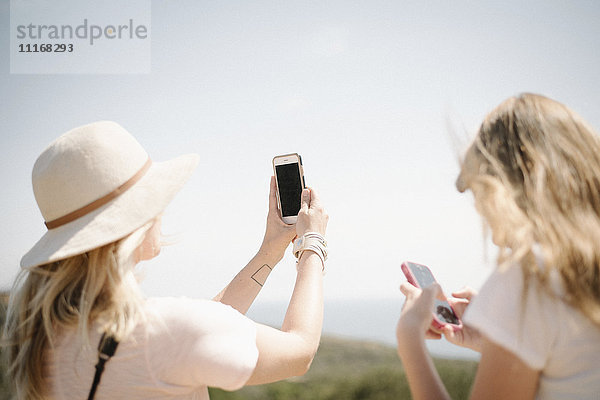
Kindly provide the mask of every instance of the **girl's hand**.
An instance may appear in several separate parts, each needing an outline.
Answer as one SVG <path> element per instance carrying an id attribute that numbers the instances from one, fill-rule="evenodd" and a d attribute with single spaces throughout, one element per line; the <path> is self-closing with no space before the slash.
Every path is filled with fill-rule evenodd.
<path id="1" fill-rule="evenodd" d="M 314 189 L 307 188 L 302 191 L 301 204 L 301 208 L 297 218 L 296 229 L 296 233 L 299 238 L 307 232 L 316 232 L 324 236 L 325 234 L 329 217 L 322 206 L 318 195 Z"/>
<path id="2" fill-rule="evenodd" d="M 406 297 L 396 331 L 398 347 L 398 351 L 401 352 L 409 348 L 415 340 L 424 341 L 429 330 L 433 318 L 432 313 L 436 296 L 443 295 L 439 284 L 435 283 L 422 290 L 405 281 L 399 288 Z"/>
<path id="3" fill-rule="evenodd" d="M 476 351 L 481 352 L 482 339 L 480 333 L 475 329 L 467 326 L 463 324 L 462 330 L 454 331 L 449 327 L 447 326 L 441 331 L 449 342 L 459 346 L 469 348 Z M 463 289 L 452 293 L 453 298 L 448 299 L 449 303 L 451 304 L 459 318 L 462 318 L 471 300 L 477 295 L 477 291 L 469 287 L 464 287 Z"/>
<path id="4" fill-rule="evenodd" d="M 277 263 L 283 256 L 288 245 L 296 237 L 296 226 L 285 224 L 282 219 L 277 205 L 276 192 L 277 191 L 275 178 L 273 175 L 270 182 L 269 209 L 267 218 L 266 231 L 264 237 L 263 242 L 259 251 L 273 257 Z"/>

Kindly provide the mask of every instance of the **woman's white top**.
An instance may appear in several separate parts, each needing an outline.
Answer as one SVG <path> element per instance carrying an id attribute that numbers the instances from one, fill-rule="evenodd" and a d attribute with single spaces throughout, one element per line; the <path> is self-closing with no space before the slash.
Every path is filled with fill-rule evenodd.
<path id="1" fill-rule="evenodd" d="M 250 377 L 257 363 L 256 326 L 252 321 L 229 306 L 214 301 L 183 298 L 151 298 L 146 301 L 147 322 L 137 326 L 132 336 L 119 344 L 116 353 L 106 364 L 94 399 L 209 399 L 207 385 L 230 390 L 240 389 Z M 85 350 L 81 339 L 74 330 L 62 334 L 54 350 L 48 351 L 47 368 L 52 399 L 86 399 L 91 387 L 98 357 L 97 348 L 101 333 L 91 334 L 91 349 Z"/>
<path id="2" fill-rule="evenodd" d="M 490 276 L 468 308 L 464 316 L 464 322 L 480 331 L 491 341 L 510 351 L 530 367 L 541 372 L 537 399 L 600 399 L 600 329 L 578 311 L 559 299 L 550 295 L 541 289 L 537 280 L 531 278 L 526 299 L 522 303 L 522 292 L 524 281 L 520 267 L 514 266 L 503 272 L 496 271 Z M 560 281 L 557 275 L 551 279 L 553 288 L 560 295 L 562 291 Z"/>

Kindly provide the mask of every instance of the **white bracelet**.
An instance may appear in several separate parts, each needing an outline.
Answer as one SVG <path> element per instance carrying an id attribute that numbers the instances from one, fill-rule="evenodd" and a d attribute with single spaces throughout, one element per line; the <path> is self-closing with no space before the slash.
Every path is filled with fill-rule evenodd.
<path id="1" fill-rule="evenodd" d="M 322 262 L 323 268 L 323 272 L 325 268 L 325 262 L 328 256 L 327 245 L 326 241 L 322 235 L 316 232 L 306 232 L 303 236 L 298 238 L 294 241 L 293 253 L 299 260 L 301 256 L 305 251 L 310 251 L 315 253 L 319 257 Z"/>
<path id="2" fill-rule="evenodd" d="M 306 232 L 304 235 L 298 238 L 294 242 L 293 249 L 293 253 L 298 259 L 302 250 L 312 247 L 319 249 L 322 253 L 323 259 L 326 260 L 327 258 L 327 243 L 323 236 L 316 232 Z"/>

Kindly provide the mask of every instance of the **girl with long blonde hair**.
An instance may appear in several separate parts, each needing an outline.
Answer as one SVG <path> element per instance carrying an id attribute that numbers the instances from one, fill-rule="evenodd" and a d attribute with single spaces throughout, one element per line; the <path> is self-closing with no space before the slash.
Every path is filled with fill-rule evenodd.
<path id="1" fill-rule="evenodd" d="M 596 399 L 600 390 L 600 215 L 600 140 L 584 120 L 563 104 L 539 95 L 524 94 L 506 100 L 486 117 L 473 143 L 467 151 L 457 183 L 458 191 L 472 190 L 477 209 L 491 231 L 493 242 L 499 247 L 498 266 L 478 293 L 468 288 L 455 293 L 451 301 L 465 322 L 464 328 L 456 332 L 449 328 L 439 331 L 430 325 L 434 297 L 443 295 L 437 284 L 421 291 L 404 282 L 401 289 L 407 298 L 397 328 L 398 352 L 406 369 L 414 399 L 441 399 L 449 397 L 425 350 L 424 339 L 445 336 L 450 342 L 482 352 L 471 395 L 471 399 Z"/>
<path id="2" fill-rule="evenodd" d="M 162 212 L 190 176 L 198 162 L 198 155 L 185 155 L 166 162 L 153 162 L 135 139 L 117 123 L 101 121 L 73 129 L 52 142 L 36 160 L 32 176 L 35 196 L 48 231 L 21 260 L 22 269 L 12 291 L 2 339 L 2 353 L 7 357 L 10 377 L 18 399 L 122 399 L 208 399 L 208 385 L 232 391 L 248 384 L 259 384 L 304 374 L 309 367 L 319 344 L 323 313 L 322 282 L 326 252 L 325 231 L 328 218 L 314 190 L 303 190 L 301 208 L 295 225 L 284 225 L 278 210 L 273 177 L 271 183 L 266 231 L 260 250 L 213 301 L 188 298 L 144 298 L 133 271 L 137 263 L 157 256 L 160 252 L 160 228 Z M 308 235 L 307 246 L 295 248 L 298 259 L 296 283 L 281 330 L 255 323 L 244 315 L 294 237 Z"/>

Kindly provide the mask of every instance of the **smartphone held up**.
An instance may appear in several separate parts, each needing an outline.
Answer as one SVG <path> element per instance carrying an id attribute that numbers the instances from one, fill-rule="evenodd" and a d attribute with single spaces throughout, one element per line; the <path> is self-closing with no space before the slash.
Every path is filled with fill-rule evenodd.
<path id="1" fill-rule="evenodd" d="M 453 330 L 460 330 L 462 327 L 462 323 L 453 308 L 446 299 L 435 298 L 433 314 L 433 324 L 437 329 L 441 329 L 446 325 L 450 326 Z M 435 278 L 430 270 L 427 266 L 406 261 L 402 263 L 401 268 L 409 283 L 418 288 L 425 288 L 436 282 Z"/>
<path id="2" fill-rule="evenodd" d="M 287 224 L 295 224 L 301 205 L 301 197 L 302 191 L 305 187 L 302 160 L 299 154 L 293 153 L 291 154 L 281 155 L 273 158 L 273 165 L 277 187 L 277 197 L 278 205 L 283 221 Z"/>

